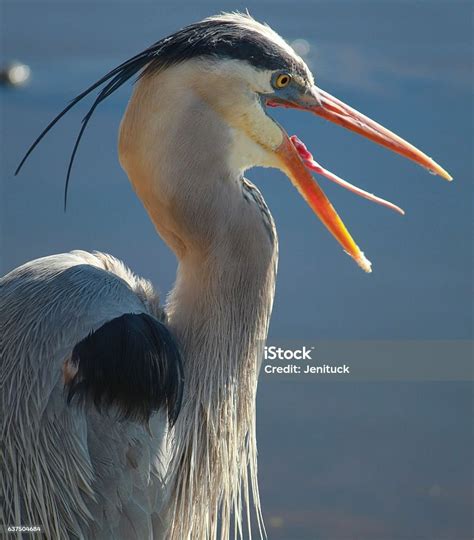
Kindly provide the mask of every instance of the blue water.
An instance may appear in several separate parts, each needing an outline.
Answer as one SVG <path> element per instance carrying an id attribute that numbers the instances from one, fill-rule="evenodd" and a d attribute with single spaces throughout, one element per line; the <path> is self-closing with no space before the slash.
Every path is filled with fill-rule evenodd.
<path id="1" fill-rule="evenodd" d="M 319 85 L 416 144 L 443 165 L 456 180 L 451 184 L 346 131 L 299 112 L 271 111 L 290 134 L 296 132 L 322 164 L 344 178 L 401 205 L 407 212 L 403 218 L 321 180 L 321 184 L 373 266 L 370 277 L 359 270 L 332 239 L 279 171 L 255 169 L 247 174 L 261 189 L 276 219 L 280 241 L 280 267 L 270 340 L 454 340 L 470 339 L 472 326 L 472 125 L 472 76 L 471 7 L 470 2 L 250 1 L 222 2 L 2 1 L 2 61 L 17 59 L 31 65 L 32 83 L 21 89 L 2 88 L 1 161 L 1 273 L 31 258 L 76 248 L 105 250 L 125 260 L 136 272 L 150 278 L 164 293 L 172 286 L 176 260 L 156 234 L 117 161 L 116 132 L 130 89 L 118 92 L 95 114 L 80 149 L 73 173 L 67 214 L 62 211 L 63 182 L 69 154 L 86 104 L 70 114 L 39 147 L 16 180 L 12 173 L 27 146 L 45 125 L 73 96 L 115 65 L 180 26 L 218 11 L 248 8 L 256 18 L 265 20 L 290 41 L 303 38 L 311 45 L 307 58 Z M 283 381 L 267 376 L 261 379 L 258 408 L 261 489 L 269 537 L 276 540 L 402 540 L 429 539 L 464 540 L 472 537 L 472 382 L 367 382 Z"/>

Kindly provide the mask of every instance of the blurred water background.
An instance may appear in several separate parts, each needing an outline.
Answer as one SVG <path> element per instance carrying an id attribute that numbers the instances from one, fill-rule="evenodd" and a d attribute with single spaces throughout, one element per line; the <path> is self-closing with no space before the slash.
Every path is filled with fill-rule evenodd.
<path id="1" fill-rule="evenodd" d="M 114 94 L 95 114 L 79 151 L 72 175 L 67 213 L 63 213 L 62 198 L 67 162 L 86 104 L 74 109 L 41 144 L 17 179 L 12 174 L 26 148 L 51 118 L 75 95 L 117 64 L 181 26 L 222 10 L 248 9 L 255 18 L 266 21 L 303 53 L 321 86 L 419 146 L 451 172 L 455 180 L 452 185 L 353 134 L 299 112 L 272 110 L 270 114 L 307 144 L 317 160 L 342 177 L 401 205 L 407 214 L 403 218 L 324 181 L 320 182 L 357 241 L 374 264 L 374 273 L 366 276 L 346 257 L 279 171 L 252 169 L 247 176 L 260 187 L 276 219 L 280 242 L 280 263 L 276 298 L 269 341 L 305 344 L 359 342 L 448 343 L 443 377 L 404 377 L 357 380 L 294 379 L 263 375 L 259 387 L 258 424 L 261 492 L 270 540 L 465 540 L 472 538 L 473 478 L 472 378 L 449 374 L 449 366 L 463 359 L 454 345 L 472 339 L 472 3 L 456 1 L 197 1 L 193 2 L 1 0 L 1 63 L 17 59 L 31 66 L 31 82 L 20 89 L 1 87 L 1 136 L 0 269 L 2 274 L 29 259 L 76 248 L 107 251 L 122 259 L 138 273 L 152 280 L 165 295 L 173 284 L 176 259 L 157 236 L 118 163 L 116 148 L 117 130 L 131 87 Z M 380 357 L 389 351 L 380 344 Z"/>

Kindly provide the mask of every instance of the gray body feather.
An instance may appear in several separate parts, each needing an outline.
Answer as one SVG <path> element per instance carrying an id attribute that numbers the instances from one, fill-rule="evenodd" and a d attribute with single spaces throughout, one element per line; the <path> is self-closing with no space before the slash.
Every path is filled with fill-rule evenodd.
<path id="1" fill-rule="evenodd" d="M 40 526 L 46 538 L 144 539 L 161 537 L 163 528 L 159 514 L 164 495 L 164 476 L 167 458 L 164 446 L 167 427 L 166 414 L 153 415 L 148 427 L 128 421 L 117 421 L 113 413 L 101 414 L 93 408 L 85 409 L 66 403 L 62 368 L 76 344 L 106 322 L 125 313 L 148 313 L 162 320 L 164 316 L 152 287 L 147 281 L 137 278 L 120 262 L 105 254 L 77 251 L 32 261 L 14 270 L 0 281 L 1 379 L 4 383 L 1 392 L 1 500 L 4 513 L 2 522 L 8 525 Z"/>

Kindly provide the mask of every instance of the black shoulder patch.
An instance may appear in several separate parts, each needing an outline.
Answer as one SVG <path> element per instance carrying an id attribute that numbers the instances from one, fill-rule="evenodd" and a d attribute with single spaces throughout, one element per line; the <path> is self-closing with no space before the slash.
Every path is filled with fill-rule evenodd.
<path id="1" fill-rule="evenodd" d="M 105 407 L 115 406 L 121 418 L 141 422 L 147 422 L 152 414 L 166 407 L 170 424 L 174 424 L 178 416 L 182 400 L 184 379 L 181 357 L 174 338 L 164 324 L 147 314 L 125 314 L 108 322 L 80 342 L 74 347 L 71 359 L 72 366 L 78 371 L 66 386 L 68 404 L 75 398 L 84 404 L 93 403 L 100 411 Z"/>

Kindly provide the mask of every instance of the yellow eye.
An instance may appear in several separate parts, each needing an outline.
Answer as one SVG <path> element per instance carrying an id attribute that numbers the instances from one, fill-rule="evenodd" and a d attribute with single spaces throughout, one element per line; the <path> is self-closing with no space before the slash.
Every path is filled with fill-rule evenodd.
<path id="1" fill-rule="evenodd" d="M 291 80 L 291 76 L 288 74 L 284 73 L 279 75 L 278 76 L 275 81 L 275 84 L 276 88 L 282 88 L 287 87 Z"/>

